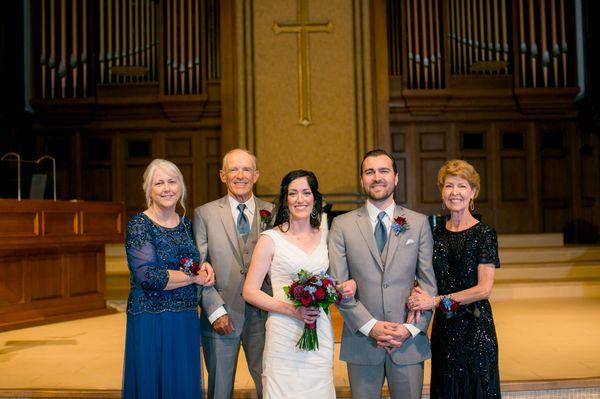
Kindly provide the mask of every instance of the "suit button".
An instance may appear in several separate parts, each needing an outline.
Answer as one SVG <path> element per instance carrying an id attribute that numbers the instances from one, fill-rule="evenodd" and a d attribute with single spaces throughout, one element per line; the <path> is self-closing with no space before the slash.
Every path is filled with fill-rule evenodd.
<path id="1" fill-rule="evenodd" d="M 246 270 L 242 269 L 240 270 L 240 274 L 245 275 L 246 274 Z"/>

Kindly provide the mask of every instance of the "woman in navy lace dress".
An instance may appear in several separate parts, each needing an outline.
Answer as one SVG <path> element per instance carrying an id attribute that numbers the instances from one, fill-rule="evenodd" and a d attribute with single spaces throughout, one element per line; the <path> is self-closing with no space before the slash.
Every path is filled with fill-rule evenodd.
<path id="1" fill-rule="evenodd" d="M 122 398 L 202 398 L 200 343 L 200 328 L 197 308 L 198 298 L 204 285 L 214 284 L 214 274 L 212 268 L 205 262 L 198 273 L 195 269 L 200 261 L 200 255 L 194 243 L 190 220 L 174 212 L 179 201 L 183 207 L 186 193 L 182 175 L 177 166 L 167 160 L 157 159 L 149 164 L 144 174 L 143 186 L 148 208 L 143 212 L 132 217 L 127 227 L 126 247 L 128 266 L 130 270 L 130 293 L 127 306 L 127 324 Z"/>
<path id="2" fill-rule="evenodd" d="M 474 218 L 470 211 L 474 209 L 474 201 L 480 189 L 480 178 L 473 166 L 463 160 L 453 160 L 445 163 L 439 171 L 438 184 L 442 197 L 444 207 L 449 210 L 450 216 L 445 224 L 437 225 L 433 232 L 434 241 L 433 262 L 439 296 L 432 297 L 417 287 L 407 302 L 411 310 L 421 310 L 436 309 L 431 336 L 431 349 L 432 353 L 430 399 L 501 398 L 498 365 L 498 345 L 491 306 L 488 300 L 493 286 L 495 270 L 500 265 L 496 232 L 492 227 Z"/>

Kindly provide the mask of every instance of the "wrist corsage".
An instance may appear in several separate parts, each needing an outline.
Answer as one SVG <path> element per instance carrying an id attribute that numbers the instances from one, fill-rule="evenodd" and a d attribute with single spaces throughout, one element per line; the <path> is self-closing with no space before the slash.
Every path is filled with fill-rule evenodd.
<path id="1" fill-rule="evenodd" d="M 185 257 L 180 260 L 180 270 L 186 274 L 191 277 L 193 275 L 198 275 L 200 270 L 200 264 L 191 258 Z"/>
<path id="2" fill-rule="evenodd" d="M 455 312 L 459 309 L 460 303 L 452 298 L 450 295 L 445 295 L 440 297 L 440 300 L 437 307 L 437 310 L 442 312 L 446 314 L 446 318 L 449 318 L 453 316 Z"/>

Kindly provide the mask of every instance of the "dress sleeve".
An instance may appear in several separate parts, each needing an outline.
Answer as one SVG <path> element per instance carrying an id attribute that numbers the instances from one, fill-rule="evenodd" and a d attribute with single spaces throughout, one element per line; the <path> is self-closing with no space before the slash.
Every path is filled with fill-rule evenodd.
<path id="1" fill-rule="evenodd" d="M 159 267 L 155 249 L 148 226 L 139 220 L 133 220 L 128 223 L 126 239 L 126 249 L 128 266 L 135 281 L 145 290 L 162 290 L 166 287 L 169 276 L 167 270 Z"/>
<path id="2" fill-rule="evenodd" d="M 479 264 L 493 264 L 496 268 L 500 268 L 500 262 L 498 252 L 498 247 L 497 234 L 493 228 L 488 227 L 484 232 L 483 237 L 483 243 L 480 257 Z"/>

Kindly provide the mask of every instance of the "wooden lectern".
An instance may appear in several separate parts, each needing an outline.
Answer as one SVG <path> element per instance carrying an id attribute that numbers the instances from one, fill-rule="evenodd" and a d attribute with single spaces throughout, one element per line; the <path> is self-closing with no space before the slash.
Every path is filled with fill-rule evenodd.
<path id="1" fill-rule="evenodd" d="M 53 201 L 38 200 L 0 200 L 0 331 L 106 313 L 105 288 L 105 242 L 124 242 L 123 224 L 124 206 L 119 203 Z"/>

